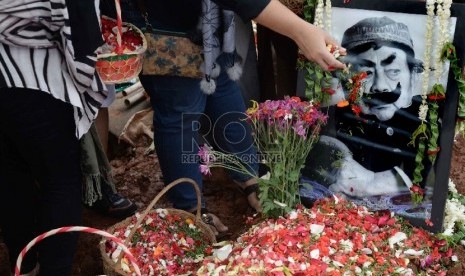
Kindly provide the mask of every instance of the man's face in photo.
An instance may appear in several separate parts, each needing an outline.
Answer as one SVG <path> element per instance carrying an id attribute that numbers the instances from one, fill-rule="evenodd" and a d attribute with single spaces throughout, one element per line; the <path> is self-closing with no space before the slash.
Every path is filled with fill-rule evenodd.
<path id="1" fill-rule="evenodd" d="M 409 68 L 407 60 L 407 53 L 401 49 L 387 46 L 382 46 L 378 48 L 371 48 L 364 52 L 352 57 L 354 67 L 357 72 L 364 71 L 367 73 L 363 88 L 364 89 L 362 98 L 363 100 L 361 106 L 363 114 L 368 114 L 375 115 L 379 120 L 384 121 L 391 119 L 397 109 L 408 107 L 411 103 L 412 93 L 412 74 Z"/>

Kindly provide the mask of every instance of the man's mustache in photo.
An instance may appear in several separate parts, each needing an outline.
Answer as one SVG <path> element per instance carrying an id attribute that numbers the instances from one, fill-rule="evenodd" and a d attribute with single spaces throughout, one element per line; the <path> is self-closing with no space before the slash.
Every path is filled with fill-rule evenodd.
<path id="1" fill-rule="evenodd" d="M 364 93 L 362 97 L 362 100 L 367 107 L 372 108 L 380 107 L 381 106 L 395 103 L 400 97 L 402 92 L 400 83 L 398 83 L 393 91 L 380 92 Z"/>

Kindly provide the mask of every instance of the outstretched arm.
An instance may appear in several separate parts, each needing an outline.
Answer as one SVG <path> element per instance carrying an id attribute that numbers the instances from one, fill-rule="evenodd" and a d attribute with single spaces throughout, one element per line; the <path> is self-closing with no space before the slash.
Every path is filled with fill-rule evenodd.
<path id="1" fill-rule="evenodd" d="M 334 58 L 332 54 L 328 51 L 326 47 L 328 44 L 340 46 L 330 35 L 321 29 L 311 24 L 300 18 L 277 0 L 271 0 L 269 4 L 264 8 L 254 20 L 258 23 L 272 30 L 289 37 L 294 40 L 306 58 L 317 63 L 325 70 L 338 68 L 342 69 L 345 65 Z"/>

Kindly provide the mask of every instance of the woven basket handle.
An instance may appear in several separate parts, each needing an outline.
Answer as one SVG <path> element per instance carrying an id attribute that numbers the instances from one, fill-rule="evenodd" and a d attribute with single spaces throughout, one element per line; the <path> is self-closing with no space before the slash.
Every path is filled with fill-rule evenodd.
<path id="1" fill-rule="evenodd" d="M 21 267 L 22 261 L 27 253 L 32 247 L 40 242 L 46 238 L 50 236 L 63 233 L 74 232 L 84 232 L 93 234 L 97 234 L 113 241 L 119 245 L 128 258 L 134 268 L 136 275 L 140 276 L 141 273 L 136 260 L 132 254 L 129 250 L 125 245 L 123 241 L 111 234 L 105 231 L 89 227 L 77 226 L 67 226 L 69 227 L 64 227 L 53 229 L 42 234 L 38 236 L 29 242 L 23 249 L 20 253 L 17 259 L 15 269 L 15 276 L 19 276 Z M 120 254 L 121 257 L 124 254 Z"/>
<path id="2" fill-rule="evenodd" d="M 197 208 L 195 217 L 196 223 L 198 222 L 203 223 L 201 219 L 201 195 L 200 190 L 197 183 L 193 180 L 189 178 L 179 178 L 166 186 L 160 191 L 152 201 L 146 208 L 142 213 L 129 234 L 124 243 L 129 244 L 131 240 L 137 229 L 156 203 L 160 200 L 159 199 L 173 187 L 181 183 L 190 183 L 194 188 L 196 193 L 197 199 Z M 122 257 L 122 253 L 118 258 L 118 264 Z"/>

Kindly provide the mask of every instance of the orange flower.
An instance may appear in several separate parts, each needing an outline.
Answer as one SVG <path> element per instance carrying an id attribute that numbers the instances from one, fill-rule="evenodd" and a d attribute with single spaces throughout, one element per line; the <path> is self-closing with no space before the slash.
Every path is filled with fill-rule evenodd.
<path id="1" fill-rule="evenodd" d="M 155 249 L 153 253 L 153 257 L 156 258 L 159 256 L 160 256 L 163 251 L 163 250 L 162 246 L 158 245 Z"/>
<path id="2" fill-rule="evenodd" d="M 341 107 L 339 108 L 345 107 L 349 105 L 349 102 L 346 100 L 342 100 L 337 103 L 337 107 Z"/>

